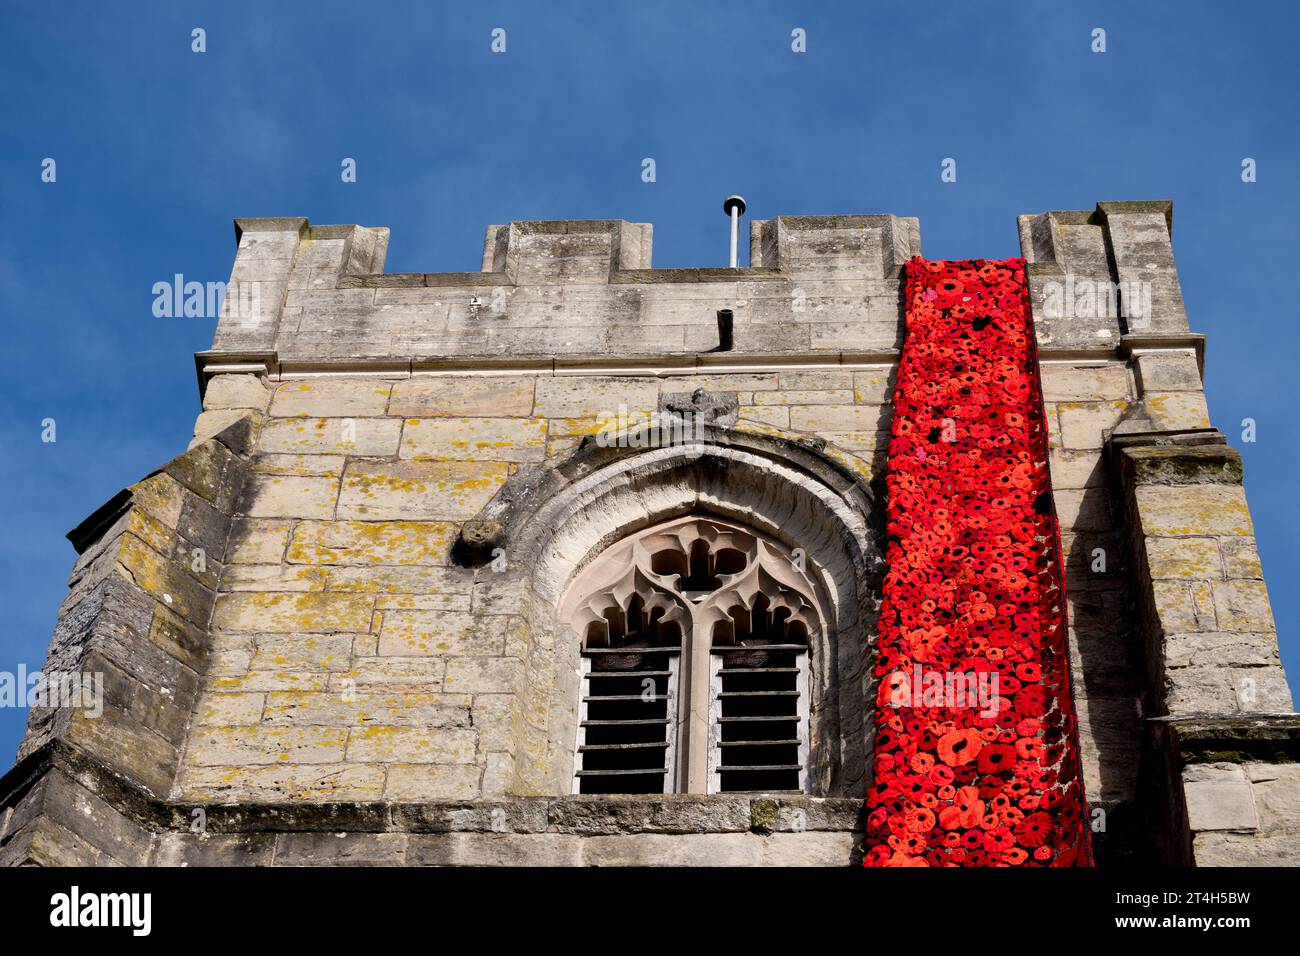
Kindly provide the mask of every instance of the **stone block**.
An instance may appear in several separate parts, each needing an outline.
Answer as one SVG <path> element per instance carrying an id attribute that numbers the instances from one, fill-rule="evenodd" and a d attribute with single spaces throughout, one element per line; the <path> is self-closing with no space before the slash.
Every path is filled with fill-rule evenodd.
<path id="1" fill-rule="evenodd" d="M 1209 582 L 1187 582 L 1173 580 L 1153 582 L 1151 587 L 1154 607 L 1162 629 L 1167 633 L 1217 630 L 1217 624 L 1214 611 L 1213 592 Z"/>
<path id="2" fill-rule="evenodd" d="M 716 794 L 711 796 L 659 795 L 602 797 L 576 796 L 561 798 L 552 802 L 549 811 L 550 829 L 587 835 L 612 835 L 636 833 L 698 834 L 703 833 L 743 833 L 751 829 L 751 799 L 742 795 Z"/>
<path id="3" fill-rule="evenodd" d="M 790 335 L 767 344 L 763 351 L 786 351 L 809 350 L 817 352 L 832 352 L 843 350 L 874 352 L 897 349 L 901 345 L 903 337 L 903 324 L 896 302 L 885 301 L 875 303 L 874 314 L 869 314 L 867 306 L 839 311 L 845 321 L 815 321 L 806 326 L 808 333 L 807 341 L 791 340 Z M 781 324 L 773 327 L 781 330 Z"/>
<path id="4" fill-rule="evenodd" d="M 1105 531 L 1112 527 L 1109 495 L 1104 488 L 1094 487 L 1081 490 L 1060 490 L 1053 492 L 1058 518 L 1062 529 L 1074 532 Z"/>
<path id="5" fill-rule="evenodd" d="M 518 377 L 420 377 L 395 382 L 389 402 L 389 414 L 403 417 L 460 416 L 529 416 L 534 404 L 534 377 L 526 375 Z"/>
<path id="6" fill-rule="evenodd" d="M 1168 667 L 1166 671 L 1166 700 L 1169 713 L 1176 716 L 1195 714 L 1234 713 L 1289 713 L 1292 707 L 1292 697 L 1281 667 L 1231 667 L 1216 663 L 1208 666 Z"/>
<path id="7" fill-rule="evenodd" d="M 351 669 L 340 678 L 349 682 L 349 686 L 356 689 L 416 689 L 432 692 L 442 689 L 446 663 L 442 658 L 354 657 Z M 449 692 L 464 693 L 473 692 L 463 687 L 448 688 Z"/>
<path id="8" fill-rule="evenodd" d="M 219 409 L 207 410 L 201 413 L 196 420 L 193 435 L 190 444 L 191 449 L 213 438 L 229 427 L 242 419 L 248 414 L 247 410 L 235 408 L 236 409 Z"/>
<path id="9" fill-rule="evenodd" d="M 1253 538 L 1239 537 L 1228 537 L 1219 539 L 1219 545 L 1222 558 L 1225 577 L 1231 579 L 1263 580 L 1263 574 L 1257 547 Z"/>
<path id="10" fill-rule="evenodd" d="M 524 673 L 522 662 L 514 659 L 498 658 L 455 658 L 447 661 L 445 685 L 448 692 L 476 694 L 485 693 L 517 693 L 522 685 Z"/>
<path id="11" fill-rule="evenodd" d="M 201 867 L 230 866 L 236 867 L 272 865 L 276 833 L 194 834 L 187 833 L 160 833 L 159 843 L 150 860 L 150 865 L 168 867 L 192 866 Z"/>
<path id="12" fill-rule="evenodd" d="M 212 623 L 215 629 L 229 631 L 325 634 L 335 632 L 365 632 L 369 629 L 373 598 L 359 594 L 257 592 L 223 594 L 218 597 Z"/>
<path id="13" fill-rule="evenodd" d="M 204 625 L 212 607 L 212 593 L 185 571 L 186 565 L 159 554 L 132 535 L 123 535 L 117 554 L 118 562 L 135 586 L 178 615 L 199 626 Z"/>
<path id="14" fill-rule="evenodd" d="M 478 693 L 473 696 L 472 713 L 474 727 L 479 730 L 484 750 L 511 750 L 518 732 L 521 715 L 518 699 L 514 694 L 500 694 Z"/>
<path id="15" fill-rule="evenodd" d="M 1225 680 L 1232 680 L 1236 675 L 1229 673 L 1229 668 L 1279 666 L 1279 656 L 1276 637 L 1273 633 L 1237 633 L 1204 632 L 1192 634 L 1166 634 L 1164 640 L 1166 667 L 1219 667 L 1224 669 Z"/>
<path id="16" fill-rule="evenodd" d="M 325 588 L 325 570 L 320 568 L 298 567 L 285 567 L 278 564 L 268 565 L 233 565 L 223 573 L 221 584 L 223 590 L 240 591 L 319 591 Z"/>
<path id="17" fill-rule="evenodd" d="M 277 840 L 275 859 L 277 866 L 388 866 L 401 865 L 405 860 L 408 835 L 397 833 L 374 833 L 336 832 L 330 833 L 299 832 L 280 834 Z"/>
<path id="18" fill-rule="evenodd" d="M 244 510 L 249 517 L 260 518 L 290 517 L 323 519 L 333 516 L 339 493 L 339 482 L 337 478 L 253 475 L 250 480 L 249 500 Z"/>
<path id="19" fill-rule="evenodd" d="M 582 376 L 539 377 L 536 382 L 536 394 L 533 415 L 546 418 L 616 417 L 621 406 L 632 412 L 649 413 L 658 407 L 659 383 L 651 378 L 629 378 L 625 379 Z"/>
<path id="20" fill-rule="evenodd" d="M 501 797 L 516 791 L 517 776 L 513 754 L 508 752 L 487 753 L 482 782 L 482 792 L 485 797 Z"/>
<path id="21" fill-rule="evenodd" d="M 264 424 L 259 441 L 259 449 L 270 454 L 328 455 L 332 456 L 345 455 L 384 457 L 397 454 L 402 431 L 401 420 L 386 418 L 271 418 Z"/>
<path id="22" fill-rule="evenodd" d="M 1252 784 L 1255 807 L 1259 817 L 1259 829 L 1261 833 L 1278 832 L 1294 832 L 1300 819 L 1300 764 L 1258 764 L 1247 764 L 1244 768 Z"/>
<path id="23" fill-rule="evenodd" d="M 233 727 L 198 727 L 192 732 L 186 756 L 187 764 L 194 767 L 232 766 L 239 767 L 273 764 L 314 764 L 337 763 L 343 760 L 348 734 L 347 728 L 299 726 L 273 726 L 260 725 Z"/>
<path id="24" fill-rule="evenodd" d="M 1240 454 L 1227 445 L 1210 443 L 1197 445 L 1168 444 L 1128 447 L 1122 448 L 1122 457 L 1129 477 L 1136 485 L 1177 485 L 1210 484 L 1240 486 L 1242 479 L 1242 464 Z"/>
<path id="25" fill-rule="evenodd" d="M 450 695 L 418 691 L 352 692 L 281 691 L 265 694 L 265 711 L 260 720 L 269 725 L 304 726 L 350 726 L 354 727 L 418 725 L 429 728 L 454 728 L 470 726 L 470 698 L 463 695 Z"/>
<path id="26" fill-rule="evenodd" d="M 919 225 L 917 219 L 882 215 L 835 215 L 831 216 L 780 216 L 770 220 L 752 220 L 750 226 L 751 264 L 780 268 L 784 274 L 796 276 L 801 280 L 864 278 L 878 280 L 895 280 L 903 263 L 912 256 L 920 254 Z"/>
<path id="27" fill-rule="evenodd" d="M 387 412 L 388 398 L 393 384 L 377 379 L 319 378 L 315 379 L 284 382 L 276 390 L 270 406 L 270 414 L 276 417 L 313 416 L 322 418 L 384 416 Z"/>
<path id="28" fill-rule="evenodd" d="M 255 639 L 255 650 L 249 666 L 251 671 L 270 670 L 310 671 L 314 670 L 343 671 L 349 667 L 354 639 L 352 634 L 323 633 L 259 634 Z"/>
<path id="29" fill-rule="evenodd" d="M 163 468 L 164 472 L 174 478 L 193 495 L 214 506 L 224 515 L 230 511 L 234 495 L 240 484 L 242 473 L 241 464 L 232 451 L 217 441 L 207 440 L 168 462 Z M 191 496 L 185 496 L 188 503 Z"/>
<path id="30" fill-rule="evenodd" d="M 252 463 L 252 470 L 257 473 L 273 475 L 340 477 L 347 461 L 344 455 L 304 453 L 260 454 Z"/>
<path id="31" fill-rule="evenodd" d="M 862 836 L 849 831 L 841 832 L 811 832 L 773 833 L 762 839 L 760 847 L 760 866 L 797 867 L 844 867 L 861 864 L 863 852 Z"/>
<path id="32" fill-rule="evenodd" d="M 865 404 L 892 404 L 895 372 L 892 367 L 853 372 L 855 402 Z"/>
<path id="33" fill-rule="evenodd" d="M 218 693 L 210 692 L 203 695 L 196 710 L 195 722 L 201 726 L 248 726 L 261 722 L 266 695 L 262 693 L 239 692 L 231 693 Z"/>
<path id="34" fill-rule="evenodd" d="M 545 456 L 547 425 L 546 419 L 472 418 L 407 418 L 402 428 L 400 456 L 409 459 L 501 461 L 516 462 L 541 461 Z"/>
<path id="35" fill-rule="evenodd" d="M 439 585 L 450 589 L 441 590 L 436 593 L 379 593 L 376 597 L 376 610 L 381 611 L 389 609 L 435 611 L 435 610 L 464 611 L 472 608 L 472 596 L 457 587 L 453 589 L 446 585 Z M 331 570 L 330 574 L 354 573 L 359 575 L 366 573 L 367 569 L 357 568 Z M 380 568 L 381 573 L 431 570 L 435 569 L 401 568 Z"/>
<path id="36" fill-rule="evenodd" d="M 1143 394 L 1143 406 L 1157 430 L 1172 431 L 1210 428 L 1208 411 L 1204 395 L 1198 391 L 1170 391 L 1166 392 L 1148 391 Z"/>
<path id="37" fill-rule="evenodd" d="M 341 520 L 330 522 L 303 521 L 295 527 L 285 557 L 289 562 L 302 564 L 366 566 L 381 565 L 444 565 L 459 526 L 449 522 L 407 521 L 363 521 Z"/>
<path id="38" fill-rule="evenodd" d="M 369 566 L 365 567 L 339 567 L 310 570 L 327 572 L 326 587 L 332 591 L 354 591 L 389 595 L 407 594 L 430 600 L 429 609 L 450 610 L 468 610 L 470 603 L 468 584 L 455 584 L 447 569 L 435 566 Z M 400 607 L 400 603 L 389 606 Z"/>
<path id="39" fill-rule="evenodd" d="M 1194 834 L 1192 847 L 1197 867 L 1286 866 L 1292 867 L 1300 865 L 1300 832 L 1266 834 L 1219 832 L 1202 832 Z"/>
<path id="40" fill-rule="evenodd" d="M 875 433 L 888 426 L 889 412 L 886 406 L 860 405 L 815 405 L 795 406 L 790 409 L 790 421 L 792 429 L 824 433 L 860 432 Z"/>
<path id="41" fill-rule="evenodd" d="M 205 672 L 208 662 L 211 641 L 206 629 L 186 620 L 162 605 L 157 605 L 154 609 L 149 625 L 148 636 L 150 643 L 162 649 L 167 655 L 197 674 Z"/>
<path id="42" fill-rule="evenodd" d="M 1056 448 L 1050 451 L 1050 465 L 1052 488 L 1058 491 L 1102 487 L 1106 484 L 1105 470 L 1100 450 L 1075 450 Z"/>
<path id="43" fill-rule="evenodd" d="M 132 500 L 133 507 L 143 511 L 167 528 L 176 528 L 184 506 L 183 486 L 172 477 L 160 472 L 131 486 Z"/>
<path id="44" fill-rule="evenodd" d="M 42 821 L 63 829 L 98 850 L 96 865 L 117 865 L 140 866 L 146 864 L 152 844 L 152 833 L 77 780 L 57 769 L 47 773 L 47 786 L 40 804 L 45 816 Z"/>
<path id="45" fill-rule="evenodd" d="M 338 518 L 343 519 L 383 520 L 388 519 L 434 519 L 462 521 L 472 517 L 482 509 L 509 475 L 509 465 L 499 462 L 449 462 L 413 461 L 379 462 L 357 460 L 350 462 L 344 476 L 338 507 Z M 316 481 L 324 479 L 297 479 L 303 481 Z"/>
<path id="46" fill-rule="evenodd" d="M 548 435 L 550 440 L 561 439 L 575 439 L 607 432 L 614 436 L 621 430 L 648 424 L 652 421 L 653 412 L 649 410 L 629 410 L 626 416 L 616 413 L 598 417 L 571 419 L 549 419 L 548 424 Z"/>
<path id="47" fill-rule="evenodd" d="M 841 370 L 798 370 L 780 372 L 778 384 L 771 385 L 753 385 L 745 387 L 755 391 L 776 388 L 787 390 L 855 390 L 855 375 L 866 375 L 870 373 Z"/>
<path id="48" fill-rule="evenodd" d="M 270 403 L 271 392 L 260 377 L 250 374 L 233 374 L 227 373 L 213 376 L 207 383 L 203 397 L 203 406 L 205 410 L 229 409 L 242 409 L 258 411 L 265 411 Z"/>
<path id="49" fill-rule="evenodd" d="M 384 797 L 390 801 L 421 801 L 451 799 L 475 799 L 481 795 L 480 780 L 482 769 L 477 763 L 443 764 L 421 763 L 417 764 L 392 764 L 388 766 Z"/>
<path id="50" fill-rule="evenodd" d="M 1131 398 L 1131 377 L 1127 367 L 1120 363 L 1109 363 L 1102 365 L 1069 365 L 1046 361 L 1041 368 L 1041 381 L 1044 400 L 1048 402 L 1087 403 L 1102 401 L 1123 403 Z"/>
<path id="51" fill-rule="evenodd" d="M 1253 528 L 1243 489 L 1238 485 L 1196 484 L 1192 485 L 1140 485 L 1134 492 L 1142 529 L 1147 536 L 1253 536 Z"/>
<path id="52" fill-rule="evenodd" d="M 469 656 L 487 657 L 504 654 L 508 632 L 522 632 L 522 622 L 516 618 L 492 616 L 483 617 L 467 612 L 388 609 L 384 611 L 378 646 L 380 656 L 414 657 L 432 655 Z"/>
<path id="53" fill-rule="evenodd" d="M 761 864 L 761 838 L 749 833 L 715 833 L 668 835 L 663 834 L 641 833 L 637 834 L 587 837 L 583 843 L 583 863 L 588 866 L 754 866 Z"/>
<path id="54" fill-rule="evenodd" d="M 780 378 L 775 373 L 728 373 L 721 372 L 714 374 L 670 375 L 659 380 L 660 395 L 666 395 L 676 393 L 692 393 L 699 388 L 709 392 L 726 392 L 733 391 L 738 393 L 776 390 L 779 386 Z M 784 375 L 794 373 L 780 373 Z"/>
<path id="55" fill-rule="evenodd" d="M 331 676 L 340 673 L 321 669 L 311 671 L 282 669 L 250 671 L 246 669 L 234 674 L 228 673 L 214 677 L 213 687 L 216 692 L 257 692 L 325 690 L 330 686 Z"/>
<path id="56" fill-rule="evenodd" d="M 1230 764 L 1189 765 L 1183 771 L 1183 785 L 1190 828 L 1194 831 L 1225 830 L 1256 830 L 1260 824 L 1254 801 L 1252 788 L 1241 766 Z"/>
<path id="57" fill-rule="evenodd" d="M 442 866 L 579 866 L 583 864 L 583 841 L 580 837 L 556 834 L 471 833 L 455 832 L 449 833 L 412 835 L 408 857 L 409 865 Z"/>
<path id="58" fill-rule="evenodd" d="M 1099 449 L 1103 447 L 1107 435 L 1119 421 L 1128 406 L 1125 401 L 1072 401 L 1058 403 L 1057 410 L 1059 416 L 1061 442 L 1065 449 Z"/>
<path id="59" fill-rule="evenodd" d="M 15 835 L 0 847 L 0 867 L 31 865 L 50 867 L 87 867 L 99 865 L 111 865 L 96 848 L 64 827 L 57 825 L 47 818 L 36 821 L 26 830 Z"/>
<path id="60" fill-rule="evenodd" d="M 361 801 L 382 799 L 386 768 L 356 764 L 290 764 L 199 766 L 190 761 L 180 775 L 180 790 L 185 799 L 211 801 L 247 800 L 257 802 L 284 802 Z"/>
<path id="61" fill-rule="evenodd" d="M 842 389 L 819 389 L 782 390 L 754 393 L 754 405 L 783 405 L 787 406 L 802 405 L 848 405 L 855 402 L 855 394 L 852 388 Z"/>
<path id="62" fill-rule="evenodd" d="M 1138 352 L 1133 359 L 1139 385 L 1142 391 L 1164 392 L 1171 391 L 1200 391 L 1203 387 L 1199 366 L 1194 352 Z"/>
<path id="63" fill-rule="evenodd" d="M 1266 586 L 1263 581 L 1234 580 L 1230 581 L 1216 581 L 1213 586 L 1215 608 L 1219 627 L 1226 631 L 1273 631 L 1274 623 Z"/>
<path id="64" fill-rule="evenodd" d="M 227 558 L 227 564 L 271 564 L 280 562 L 284 556 L 292 524 L 289 520 L 243 518 L 232 521 Z"/>
<path id="65" fill-rule="evenodd" d="M 764 406 L 742 405 L 739 414 L 741 419 L 764 424 L 775 428 L 786 429 L 790 428 L 790 410 L 782 406 Z"/>
<path id="66" fill-rule="evenodd" d="M 478 734 L 473 729 L 445 728 L 434 728 L 422 726 L 369 726 L 352 728 L 347 745 L 347 761 L 352 762 L 383 764 L 471 764 L 475 762 Z"/>
<path id="67" fill-rule="evenodd" d="M 1147 537 L 1145 542 L 1147 561 L 1152 579 L 1216 580 L 1222 578 L 1223 574 L 1217 539 L 1196 537 L 1174 538 Z"/>

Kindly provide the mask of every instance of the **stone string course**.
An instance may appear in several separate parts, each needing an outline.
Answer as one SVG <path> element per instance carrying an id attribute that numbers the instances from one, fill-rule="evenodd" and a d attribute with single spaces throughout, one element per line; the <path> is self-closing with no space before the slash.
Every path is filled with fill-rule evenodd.
<path id="1" fill-rule="evenodd" d="M 567 480 L 576 502 L 566 517 L 631 529 L 671 518 L 676 502 L 647 480 L 634 508 L 582 497 L 596 440 L 703 394 L 706 407 L 727 410 L 719 442 L 772 442 L 826 462 L 862 490 L 839 505 L 869 525 L 879 517 L 861 510 L 882 478 L 897 348 L 903 334 L 899 269 L 921 249 L 917 221 L 890 216 L 788 217 L 752 223 L 749 269 L 652 269 L 650 226 L 616 221 L 520 223 L 488 228 L 482 273 L 383 273 L 388 230 L 283 219 L 239 220 L 231 291 L 211 349 L 197 356 L 204 404 L 188 451 L 110 502 L 72 535 L 80 550 L 46 667 L 106 674 L 107 708 L 98 721 L 68 710 L 34 712 L 18 765 L 0 781 L 0 862 L 192 864 L 846 864 L 856 860 L 861 771 L 825 769 L 809 798 L 679 797 L 632 799 L 567 798 L 575 688 L 549 594 L 565 584 L 529 578 L 562 544 L 524 554 L 492 536 L 498 517 L 545 505 L 528 497 Z M 1073 666 L 1089 803 L 1106 813 L 1101 861 L 1300 862 L 1297 749 L 1283 728 L 1292 709 L 1236 454 L 1211 426 L 1201 383 L 1202 338 L 1189 333 L 1169 239 L 1167 203 L 1100 203 L 1096 211 L 1020 217 L 1043 363 L 1053 481 L 1066 561 Z M 1061 319 L 1045 310 L 1051 283 L 1070 277 L 1147 282 L 1154 308 L 1142 321 Z M 835 694 L 868 698 L 871 573 L 863 566 L 854 587 L 864 610 L 838 639 Z M 1264 757 L 1228 751 L 1192 760 L 1182 749 L 1228 721 L 1250 718 L 1276 746 Z M 705 498 L 726 513 L 766 515 L 778 493 L 723 480 Z M 860 765 L 871 731 L 839 725 L 831 707 L 813 714 L 821 742 L 839 734 Z M 463 560 L 466 527 L 501 551 L 504 562 Z M 734 353 L 718 354 L 718 309 L 734 310 Z M 839 760 L 820 742 L 823 769 Z M 826 487 L 804 475 L 801 494 Z"/>

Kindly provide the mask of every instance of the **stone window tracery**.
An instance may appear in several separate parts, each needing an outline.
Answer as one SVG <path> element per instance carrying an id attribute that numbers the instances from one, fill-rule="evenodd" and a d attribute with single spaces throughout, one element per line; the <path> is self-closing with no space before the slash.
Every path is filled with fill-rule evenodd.
<path id="1" fill-rule="evenodd" d="M 573 791 L 579 793 L 805 791 L 809 761 L 809 681 L 811 649 L 827 624 L 826 613 L 804 555 L 747 528 L 714 518 L 690 517 L 638 533 L 607 548 L 575 578 L 561 605 L 561 620 L 581 642 L 581 684 Z"/>

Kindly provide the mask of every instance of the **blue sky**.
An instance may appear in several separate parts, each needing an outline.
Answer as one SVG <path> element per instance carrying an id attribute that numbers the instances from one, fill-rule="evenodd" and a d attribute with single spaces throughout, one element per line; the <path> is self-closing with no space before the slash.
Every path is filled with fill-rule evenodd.
<path id="1" fill-rule="evenodd" d="M 750 216 L 886 212 L 920 217 L 924 252 L 931 259 L 1017 256 L 1016 214 L 1091 207 L 1102 199 L 1174 199 L 1175 248 L 1192 327 L 1209 337 L 1206 375 L 1212 418 L 1245 455 L 1247 488 L 1289 672 L 1300 675 L 1296 481 L 1295 369 L 1300 358 L 1289 292 L 1300 191 L 1297 175 L 1300 16 L 1294 3 L 1116 3 L 589 3 L 181 2 L 120 4 L 7 1 L 0 15 L 3 134 L 0 138 L 0 305 L 6 370 L 0 385 L 0 595 L 8 625 L 0 644 L 0 670 L 40 666 L 75 554 L 62 535 L 114 493 L 184 449 L 199 407 L 191 354 L 210 345 L 213 320 L 154 318 L 151 286 L 178 273 L 203 282 L 229 277 L 235 216 L 305 215 L 315 222 L 390 226 L 389 272 L 477 270 L 485 225 L 512 219 L 621 218 L 655 223 L 655 266 L 725 265 L 727 235 L 719 201 L 731 191 L 747 196 Z M 7 765 L 23 733 L 24 713 L 0 708 L 0 765 Z M 942 158 L 958 159 L 958 182 L 940 183 Z M 1258 183 L 1241 183 L 1242 158 L 1258 160 Z M 357 183 L 340 182 L 342 158 L 357 159 Z M 207 30 L 207 53 L 191 53 L 192 28 Z M 1107 30 L 1107 52 L 1090 52 L 1093 28 Z M 807 53 L 791 52 L 793 28 L 807 30 Z M 41 183 L 43 158 L 57 160 L 57 182 Z M 490 32 L 506 29 L 506 53 L 490 52 Z M 1240 443 L 1244 417 L 1258 422 L 1256 442 Z M 57 443 L 40 441 L 44 418 L 57 420 Z M 644 157 L 655 158 L 657 182 L 641 182 Z"/>

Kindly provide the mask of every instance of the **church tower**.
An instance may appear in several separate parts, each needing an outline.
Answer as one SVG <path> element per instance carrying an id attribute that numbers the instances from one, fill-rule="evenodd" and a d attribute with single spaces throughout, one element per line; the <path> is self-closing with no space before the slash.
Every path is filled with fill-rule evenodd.
<path id="1" fill-rule="evenodd" d="M 389 230 L 285 218 L 236 220 L 236 258 L 212 348 L 195 356 L 202 410 L 189 449 L 114 496 L 68 535 L 78 554 L 44 668 L 45 676 L 96 675 L 97 705 L 34 708 L 17 763 L 0 781 L 0 862 L 11 865 L 624 864 L 844 865 L 870 863 L 1300 864 L 1300 725 L 1283 670 L 1237 453 L 1210 421 L 1202 386 L 1205 337 L 1190 331 L 1172 251 L 1170 202 L 1100 202 L 1095 209 L 1020 216 L 1022 262 L 957 264 L 1013 311 L 1022 295 L 1027 340 L 939 264 L 926 273 L 918 220 L 887 215 L 784 217 L 751 222 L 748 268 L 653 269 L 650 223 L 534 220 L 487 227 L 481 272 L 385 274 Z M 1061 630 L 1039 658 L 1016 642 L 1044 619 L 991 600 L 979 611 L 983 584 L 903 561 L 909 533 L 944 536 L 966 496 L 899 507 L 909 464 L 945 453 L 952 434 L 996 443 L 1008 427 L 1042 435 L 1042 451 L 1002 439 L 1010 469 L 987 478 L 1020 489 L 990 492 L 994 518 L 1017 501 L 1041 530 L 1022 566 L 1014 532 L 974 556 L 967 541 L 938 548 L 967 567 L 1059 603 Z M 898 672 L 915 698 L 927 667 L 958 640 L 937 617 L 957 586 L 950 620 L 974 621 L 953 659 L 1000 683 L 980 706 L 1015 706 L 1014 720 L 893 717 Z M 912 360 L 965 375 L 974 333 L 999 328 L 1030 365 L 982 353 L 1016 410 L 982 419 L 978 395 L 937 408 Z M 962 842 L 981 780 L 1004 780 L 1006 840 Z M 953 322 L 955 345 L 924 346 L 916 330 L 929 319 Z M 909 804 L 898 780 L 930 780 L 940 808 Z M 1067 823 L 1083 835 L 1074 849 L 1058 838 Z M 890 829 L 906 817 L 918 844 Z"/>

